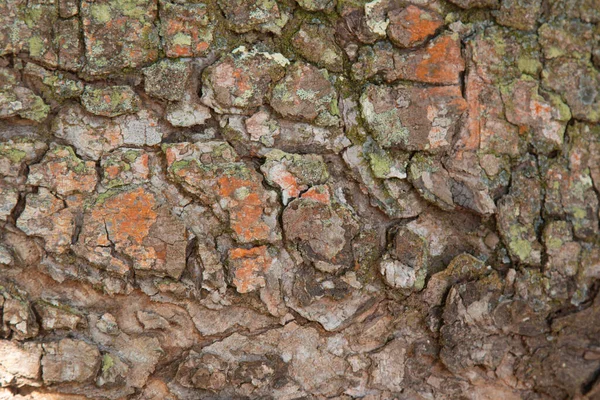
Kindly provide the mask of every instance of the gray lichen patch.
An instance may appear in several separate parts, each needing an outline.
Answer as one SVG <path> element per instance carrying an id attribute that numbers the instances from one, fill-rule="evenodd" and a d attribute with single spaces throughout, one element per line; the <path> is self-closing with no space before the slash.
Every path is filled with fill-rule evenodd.
<path id="1" fill-rule="evenodd" d="M 460 88 L 451 86 L 447 87 L 421 88 L 403 85 L 398 85 L 393 87 L 368 85 L 363 92 L 360 99 L 362 115 L 369 130 L 379 145 L 385 148 L 398 148 L 410 151 L 421 151 L 438 152 L 448 148 L 451 143 L 459 121 L 467 106 L 461 95 Z"/>
<path id="2" fill-rule="evenodd" d="M 86 110 L 93 114 L 108 117 L 115 117 L 120 115 L 132 113 L 138 111 L 141 101 L 138 95 L 128 86 L 114 86 L 103 88 L 94 87 L 87 85 L 81 96 L 81 100 L 82 104 Z"/>
<path id="3" fill-rule="evenodd" d="M 289 61 L 279 53 L 262 52 L 257 49 L 248 50 L 245 46 L 241 46 L 206 69 L 203 74 L 203 90 L 202 101 L 210 107 L 221 113 L 245 113 L 256 108 L 264 103 L 268 91 L 273 82 L 279 81 L 284 73 Z"/>
<path id="4" fill-rule="evenodd" d="M 290 66 L 287 70 L 286 75 L 273 89 L 269 102 L 274 109 L 284 117 L 313 123 L 319 126 L 331 126 L 339 124 L 339 115 L 337 93 L 325 70 L 320 70 L 310 64 L 298 62 Z"/>
<path id="5" fill-rule="evenodd" d="M 189 84 L 191 69 L 189 63 L 178 61 L 173 61 L 168 59 L 164 59 L 144 69 L 144 73 L 145 79 L 144 83 L 146 93 L 154 97 L 170 101 L 177 101 L 182 99 Z"/>

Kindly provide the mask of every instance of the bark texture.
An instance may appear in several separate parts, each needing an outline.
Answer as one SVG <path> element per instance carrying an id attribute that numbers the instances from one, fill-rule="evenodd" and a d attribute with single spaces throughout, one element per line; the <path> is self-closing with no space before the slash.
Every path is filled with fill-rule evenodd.
<path id="1" fill-rule="evenodd" d="M 600 0 L 89 0 L 0 0 L 0 399 L 137 399 L 141 400 L 244 399 L 490 399 L 600 399 L 600 204 Z"/>

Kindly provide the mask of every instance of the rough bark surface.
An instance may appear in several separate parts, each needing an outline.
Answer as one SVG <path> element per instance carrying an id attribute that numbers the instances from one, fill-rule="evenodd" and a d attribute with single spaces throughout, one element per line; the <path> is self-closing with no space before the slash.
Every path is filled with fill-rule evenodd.
<path id="1" fill-rule="evenodd" d="M 171 399 L 530 399 L 600 399 L 600 0 L 81 0 L 0 0 L 0 399 Z"/>

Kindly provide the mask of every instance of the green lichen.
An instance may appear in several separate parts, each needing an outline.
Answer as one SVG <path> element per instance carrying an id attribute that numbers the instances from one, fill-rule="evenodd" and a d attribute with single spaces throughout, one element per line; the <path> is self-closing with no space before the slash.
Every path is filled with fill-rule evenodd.
<path id="1" fill-rule="evenodd" d="M 173 162 L 169 168 L 169 169 L 172 173 L 177 175 L 180 171 L 186 169 L 191 168 L 189 167 L 198 161 L 192 160 L 179 160 L 174 162 Z"/>
<path id="2" fill-rule="evenodd" d="M 124 157 L 129 163 L 133 163 L 141 155 L 139 151 L 135 150 L 129 150 L 125 152 Z"/>
<path id="3" fill-rule="evenodd" d="M 559 57 L 564 55 L 565 54 L 564 50 L 554 46 L 550 46 L 550 47 L 545 48 L 546 57 L 550 59 Z"/>
<path id="4" fill-rule="evenodd" d="M 102 205 L 109 199 L 122 193 L 126 191 L 133 190 L 140 185 L 132 185 L 130 186 L 124 187 L 112 188 L 103 193 L 99 193 L 97 197 L 92 201 L 93 205 L 98 206 Z"/>
<path id="5" fill-rule="evenodd" d="M 299 98 L 303 100 L 315 100 L 317 95 L 317 92 L 309 89 L 298 89 L 297 88 L 296 93 Z"/>
<path id="6" fill-rule="evenodd" d="M 32 104 L 29 109 L 20 113 L 19 115 L 24 118 L 29 119 L 36 122 L 40 122 L 44 120 L 48 115 L 50 111 L 50 107 L 46 104 L 44 102 L 39 96 L 34 96 L 34 100 Z"/>
<path id="7" fill-rule="evenodd" d="M 111 369 L 114 365 L 114 360 L 108 353 L 103 355 L 102 364 L 102 372 L 105 373 Z"/>
<path id="8" fill-rule="evenodd" d="M 330 103 L 330 110 L 329 110 L 331 115 L 338 117 L 340 116 L 340 112 L 338 104 L 337 98 L 334 98 Z"/>
<path id="9" fill-rule="evenodd" d="M 409 133 L 408 129 L 403 126 L 398 115 L 396 108 L 392 107 L 382 112 L 377 112 L 371 98 L 386 98 L 385 88 L 372 86 L 363 92 L 360 98 L 360 102 L 363 116 L 371 133 L 372 133 L 376 141 L 383 147 L 391 147 L 402 144 L 406 145 L 408 141 Z M 374 90 L 375 94 L 369 94 L 369 90 Z"/>
<path id="10" fill-rule="evenodd" d="M 569 121 L 572 117 L 571 111 L 568 105 L 562 100 L 561 96 L 551 92 L 547 92 L 546 95 L 547 96 L 554 109 L 558 110 L 558 115 L 557 120 L 564 122 Z"/>
<path id="11" fill-rule="evenodd" d="M 41 82 L 49 88 L 43 93 L 47 97 L 60 101 L 72 98 L 77 97 L 82 93 L 84 88 L 81 82 L 63 77 L 61 73 L 55 72 L 55 74 L 44 76 Z"/>
<path id="12" fill-rule="evenodd" d="M 41 18 L 44 14 L 44 9 L 38 5 L 32 5 L 26 9 L 26 12 L 24 16 L 24 20 L 26 24 L 29 28 L 34 28 L 38 26 Z"/>
<path id="13" fill-rule="evenodd" d="M 92 3 L 90 6 L 90 12 L 92 17 L 96 22 L 101 23 L 107 23 L 112 19 L 110 6 L 107 4 L 102 4 Z"/>
<path id="14" fill-rule="evenodd" d="M 372 172 L 376 178 L 386 178 L 391 171 L 393 163 L 387 154 L 381 154 L 373 152 L 367 154 Z"/>
<path id="15" fill-rule="evenodd" d="M 38 36 L 34 36 L 29 39 L 28 44 L 29 42 L 29 51 L 31 56 L 34 57 L 40 57 L 43 55 L 44 51 L 44 44 L 42 39 Z"/>
<path id="16" fill-rule="evenodd" d="M 515 239 L 510 244 L 511 251 L 521 260 L 526 261 L 530 256 L 532 251 L 532 247 L 530 242 L 526 240 L 522 239 Z"/>
<path id="17" fill-rule="evenodd" d="M 542 67 L 542 63 L 537 59 L 527 57 L 523 56 L 517 60 L 517 66 L 520 71 L 526 74 L 533 75 L 537 75 L 541 71 Z"/>
<path id="18" fill-rule="evenodd" d="M 137 94 L 128 86 L 114 86 L 103 88 L 96 88 L 88 85 L 81 96 L 82 103 L 87 110 L 98 115 L 113 117 L 124 114 L 139 111 L 140 100 Z"/>
<path id="19" fill-rule="evenodd" d="M 182 33 L 183 32 L 179 32 L 172 37 L 172 42 L 174 45 L 185 46 L 191 46 L 192 44 L 192 39 L 190 35 Z"/>
<path id="20" fill-rule="evenodd" d="M 571 211 L 573 216 L 576 220 L 575 225 L 578 226 L 577 224 L 577 220 L 582 220 L 586 218 L 588 213 L 586 209 L 581 207 L 574 207 Z"/>
<path id="21" fill-rule="evenodd" d="M 0 145 L 0 157 L 4 157 L 8 158 L 11 162 L 12 163 L 20 163 L 27 155 L 27 153 L 21 150 L 3 146 Z"/>
<path id="22" fill-rule="evenodd" d="M 147 0 L 113 0 L 112 3 L 115 8 L 120 11 L 123 15 L 140 20 L 146 15 L 150 6 L 150 2 Z"/>
<path id="23" fill-rule="evenodd" d="M 563 241 L 559 238 L 552 236 L 548 238 L 547 238 L 545 242 L 546 245 L 548 249 L 550 249 L 554 250 L 558 249 L 563 245 Z"/>
<path id="24" fill-rule="evenodd" d="M 125 185 L 123 180 L 119 178 L 115 178 L 107 182 L 106 185 L 107 188 L 113 188 Z"/>
<path id="25" fill-rule="evenodd" d="M 78 157 L 75 153 L 72 147 L 68 146 L 55 146 L 52 151 L 54 154 L 58 154 L 63 151 L 67 151 L 69 154 L 61 159 L 66 162 L 68 166 L 68 168 L 78 174 L 82 174 L 92 172 L 93 169 L 87 167 L 85 162 Z"/>

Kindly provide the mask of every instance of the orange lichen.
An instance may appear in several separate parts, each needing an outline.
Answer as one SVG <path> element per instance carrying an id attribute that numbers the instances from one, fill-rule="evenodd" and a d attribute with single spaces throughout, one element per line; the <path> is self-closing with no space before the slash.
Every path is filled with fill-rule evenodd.
<path id="1" fill-rule="evenodd" d="M 272 259 L 267 250 L 267 246 L 260 246 L 249 249 L 237 248 L 229 250 L 229 258 L 233 272 L 233 283 L 236 287 L 239 293 L 247 293 L 265 285 L 265 281 L 263 274 L 268 270 L 272 263 Z"/>
<path id="2" fill-rule="evenodd" d="M 134 262 L 135 269 L 151 269 L 156 266 L 157 262 L 165 259 L 158 256 L 155 248 L 144 243 L 157 219 L 157 215 L 155 211 L 156 203 L 154 196 L 140 187 L 129 192 L 120 193 L 106 199 L 103 203 L 97 204 L 91 213 L 90 222 L 95 222 L 87 228 L 95 225 L 94 232 L 99 233 L 88 238 L 86 242 L 99 246 L 105 246 L 114 245 L 116 250 L 130 257 Z M 111 258 L 110 265 L 118 271 L 126 271 L 127 267 L 122 261 L 116 258 Z M 99 256 L 92 253 L 90 258 L 94 260 Z M 95 253 L 102 252 L 101 249 L 95 248 Z"/>
<path id="3" fill-rule="evenodd" d="M 281 187 L 284 194 L 287 198 L 298 197 L 301 191 L 306 188 L 299 185 L 297 180 L 295 176 L 288 171 L 284 169 L 272 174 L 271 178 L 275 183 Z"/>
<path id="4" fill-rule="evenodd" d="M 165 149 L 165 153 L 167 164 L 170 166 L 177 160 L 178 152 L 176 148 L 172 147 L 168 147 Z"/>
<path id="5" fill-rule="evenodd" d="M 104 169 L 105 174 L 111 179 L 113 179 L 120 173 L 121 169 L 116 165 L 112 165 L 107 167 Z"/>
<path id="6" fill-rule="evenodd" d="M 52 163 L 52 162 L 47 165 L 49 176 L 53 178 L 54 182 L 53 183 L 57 192 L 62 194 L 66 194 L 74 192 L 80 192 L 84 193 L 93 191 L 96 185 L 97 178 L 95 173 L 79 174 L 68 168 L 65 162 Z M 85 162 L 86 166 L 89 170 L 93 171 L 94 166 L 94 162 Z"/>
<path id="7" fill-rule="evenodd" d="M 316 186 L 318 187 L 313 187 L 306 191 L 301 197 L 305 199 L 311 199 L 319 202 L 325 204 L 330 204 L 331 200 L 331 196 L 329 190 L 326 186 Z"/>
<path id="8" fill-rule="evenodd" d="M 415 6 L 411 5 L 405 9 L 405 15 L 404 17 L 406 21 L 405 27 L 409 28 L 408 31 L 410 34 L 409 42 L 419 42 L 434 34 L 439 27 L 442 26 L 442 22 L 438 20 L 424 18 L 425 11 Z"/>
<path id="9" fill-rule="evenodd" d="M 97 176 L 94 162 L 80 160 L 68 147 L 56 146 L 44 159 L 40 164 L 33 165 L 30 170 L 29 183 L 46 187 L 55 192 L 62 195 L 68 195 L 76 193 L 87 193 L 93 191 L 97 182 Z"/>
<path id="10" fill-rule="evenodd" d="M 169 57 L 192 57 L 199 56 L 208 49 L 209 43 L 203 40 L 206 36 L 211 36 L 211 28 L 206 25 L 207 11 L 194 5 L 176 5 L 169 3 L 166 7 L 161 10 L 161 20 L 163 24 L 163 34 L 166 39 L 165 48 L 166 55 Z M 177 43 L 174 36 L 183 34 L 189 38 L 189 43 Z"/>
<path id="11" fill-rule="evenodd" d="M 209 43 L 204 41 L 197 43 L 196 47 L 196 51 L 200 53 L 201 52 L 203 52 L 207 50 L 209 46 Z"/>
<path id="12" fill-rule="evenodd" d="M 252 85 L 250 82 L 250 77 L 244 70 L 240 68 L 237 68 L 233 70 L 232 75 L 235 81 L 236 86 L 239 91 L 242 92 L 252 89 Z"/>
<path id="13" fill-rule="evenodd" d="M 182 57 L 191 57 L 192 55 L 191 48 L 190 50 L 189 46 L 185 46 L 178 44 L 174 44 L 170 49 L 168 53 L 169 56 Z"/>
<path id="14" fill-rule="evenodd" d="M 460 43 L 458 38 L 452 35 L 443 35 L 431 42 L 424 50 L 424 52 L 416 57 L 416 64 L 414 67 L 414 78 L 420 82 L 447 84 L 458 83 L 459 79 L 459 72 L 464 70 L 465 66 L 461 54 Z M 408 68 L 406 75 L 413 75 L 409 71 L 413 68 Z M 404 77 L 411 80 L 411 76 Z"/>
<path id="15" fill-rule="evenodd" d="M 534 100 L 532 100 L 530 104 L 531 111 L 533 116 L 539 118 L 545 118 L 550 119 L 552 114 L 552 108 L 547 104 L 542 104 L 541 102 Z"/>
<path id="16" fill-rule="evenodd" d="M 264 206 L 259 195 L 260 188 L 258 183 L 233 177 L 224 176 L 218 179 L 218 195 L 228 200 L 228 207 L 230 214 L 230 226 L 241 240 L 246 242 L 264 240 L 268 239 L 270 230 L 269 226 L 262 220 Z"/>
<path id="17" fill-rule="evenodd" d="M 483 83 L 480 77 L 474 72 L 470 72 L 466 80 L 466 98 L 468 101 L 468 108 L 467 133 L 461 137 L 460 142 L 462 149 L 466 151 L 479 149 L 480 145 L 481 128 L 482 124 L 480 111 L 482 107 L 479 98 L 482 92 L 483 87 Z"/>
<path id="18" fill-rule="evenodd" d="M 102 207 L 95 209 L 93 213 L 94 217 L 103 219 L 106 225 L 110 227 L 110 235 L 112 241 L 124 243 L 133 242 L 139 244 L 148 236 L 151 226 L 156 222 L 157 215 L 154 209 L 156 205 L 154 196 L 140 187 L 130 192 L 121 193 L 109 198 L 103 203 Z"/>

